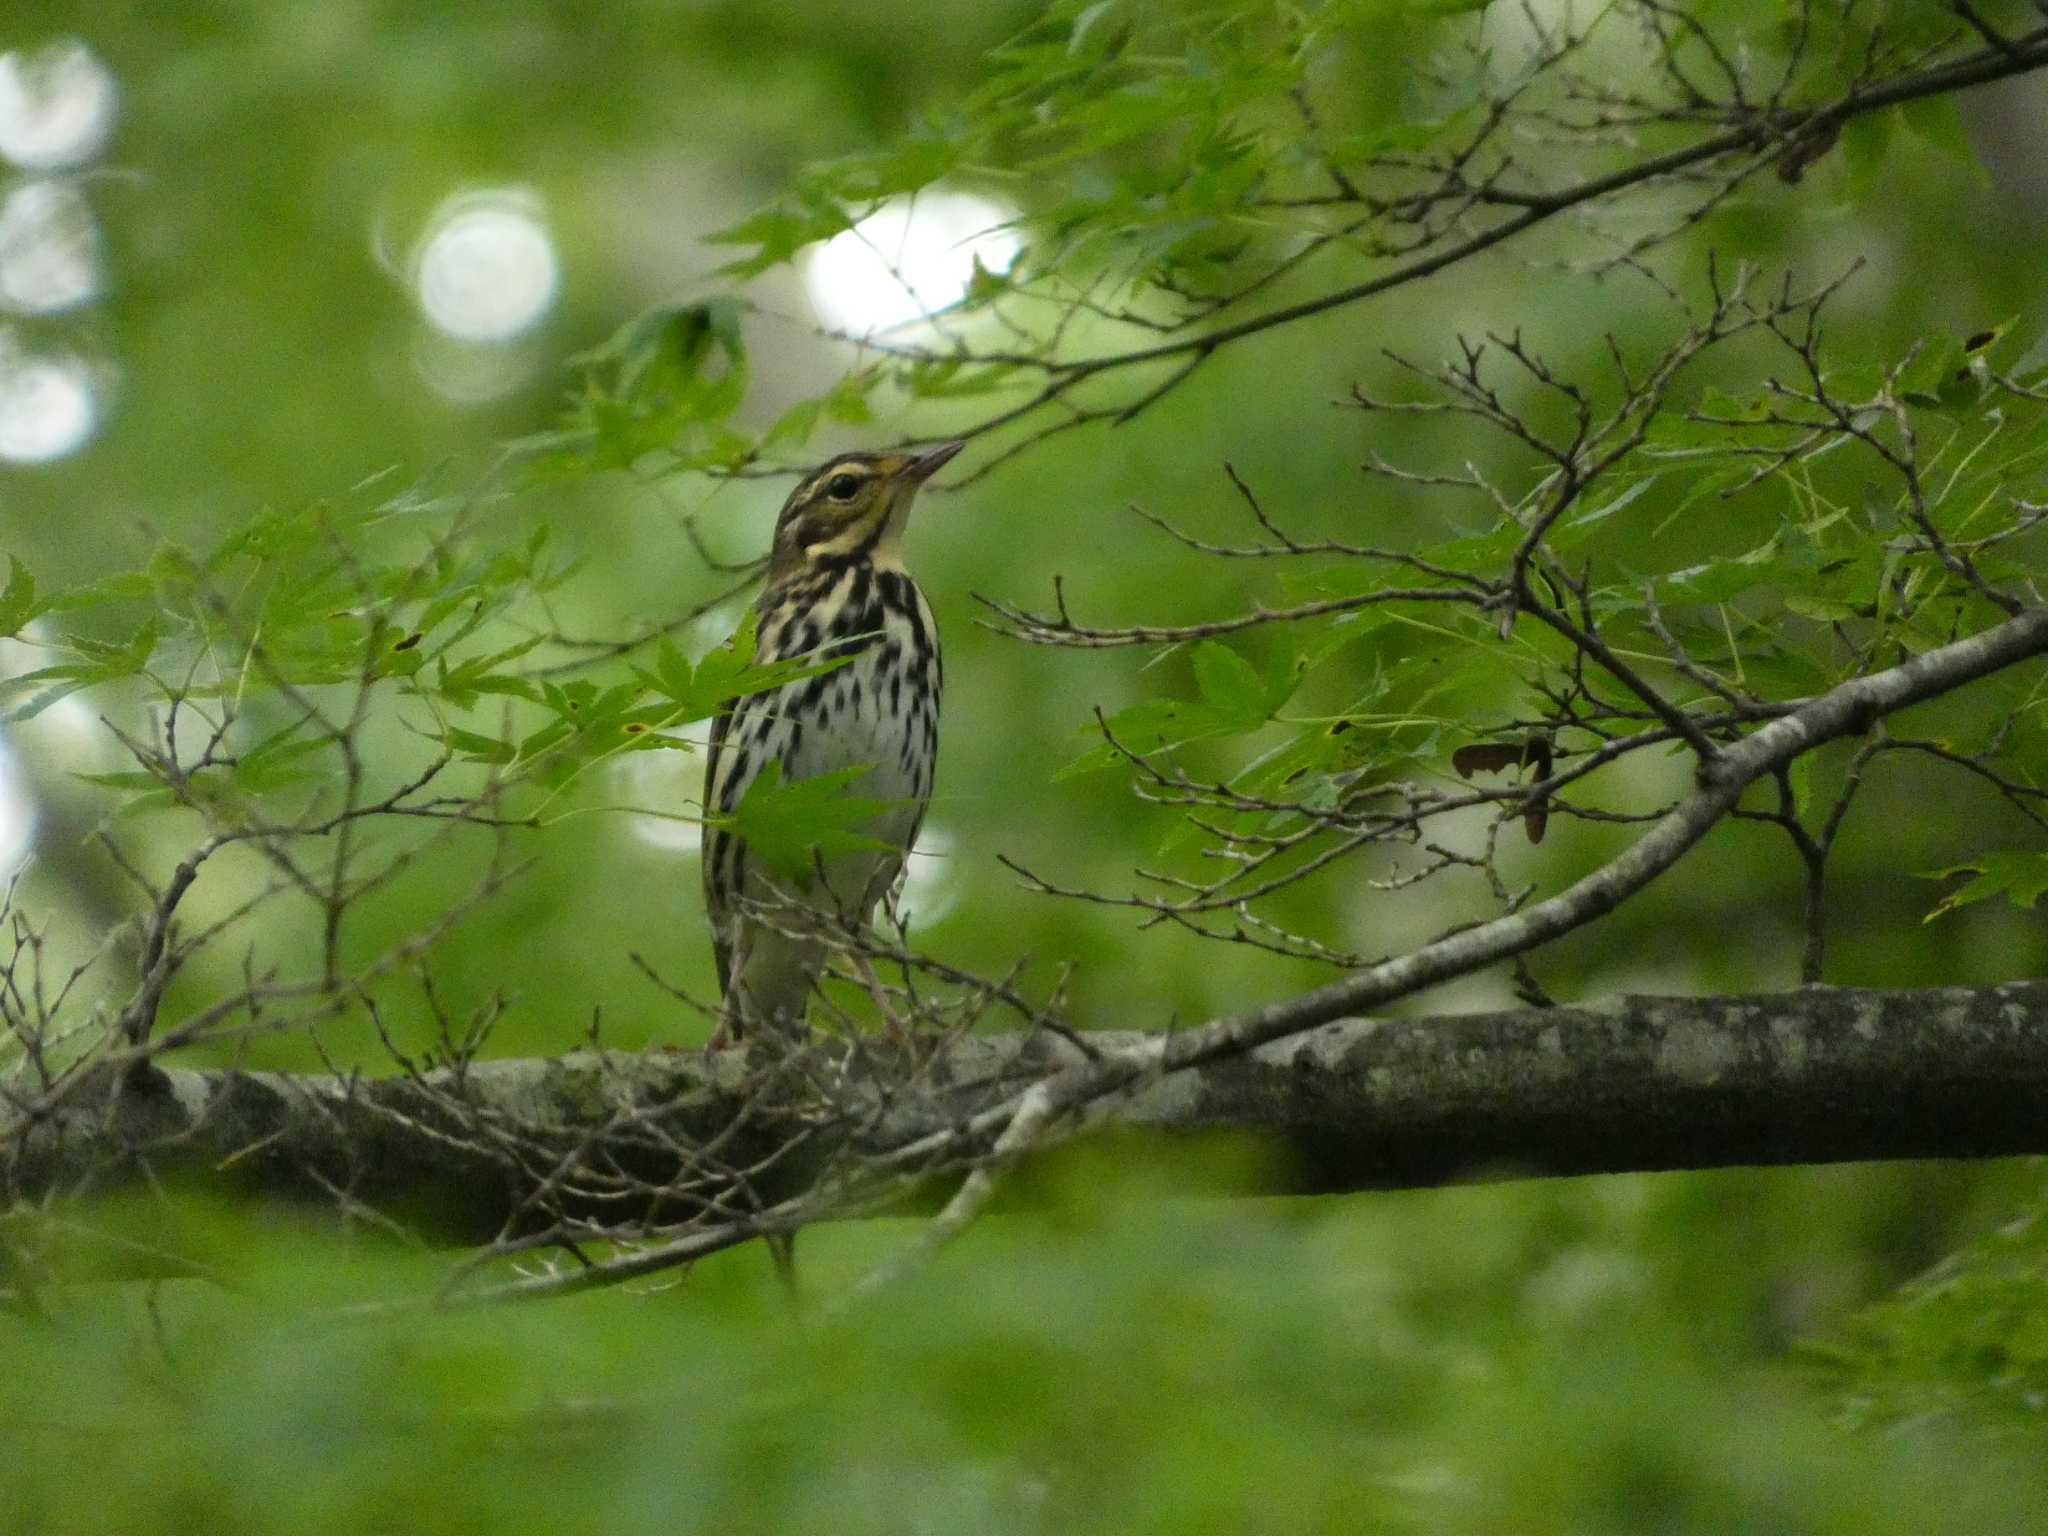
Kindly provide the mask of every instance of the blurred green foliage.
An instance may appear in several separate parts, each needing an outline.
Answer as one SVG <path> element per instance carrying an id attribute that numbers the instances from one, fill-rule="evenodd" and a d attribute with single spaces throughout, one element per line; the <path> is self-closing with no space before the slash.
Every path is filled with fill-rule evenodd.
<path id="1" fill-rule="evenodd" d="M 1855 1318 L 1836 1338 L 1809 1342 L 1802 1351 L 1826 1389 L 1838 1397 L 1841 1421 L 1860 1429 L 1937 1424 L 1974 1430 L 2020 1465 L 2038 1452 L 2043 1413 L 2048 1410 L 2048 1320 L 2040 1303 L 2048 1278 L 2048 1212 L 2037 1206 L 1992 1230 Z"/>
<path id="2" fill-rule="evenodd" d="M 2036 1165 L 1739 1171 L 1229 1208 L 1188 1206 L 1111 1169 L 1049 1196 L 1058 1214 L 985 1222 L 930 1273 L 842 1318 L 792 1324 L 752 1252 L 697 1266 L 678 1288 L 511 1312 L 338 1326 L 325 1309 L 426 1290 L 447 1263 L 266 1214 L 139 1210 L 137 1239 L 198 1255 L 223 1282 L 81 1284 L 4 1330 L 5 1526 L 35 1532 L 409 1529 L 1831 1531 L 2041 1528 L 2042 1222 L 2001 1225 L 2042 1190 Z M 1268 108 L 1300 29 L 1336 33 L 1334 143 L 1399 149 L 1467 126 L 1479 79 L 1419 75 L 1447 6 L 1277 7 L 1232 31 L 1229 6 L 860 4 L 77 6 L 21 0 L 0 48 L 80 34 L 121 84 L 119 133 L 83 187 L 102 226 L 109 285 L 93 306 L 18 326 L 117 377 L 102 430 L 67 460 L 0 470 L 7 630 L 67 593 L 108 678 L 158 656 L 161 598 L 220 550 L 265 561 L 264 528 L 303 556 L 321 517 L 363 517 L 409 611 L 387 634 L 339 612 L 318 624 L 347 676 L 367 647 L 466 722 L 442 738 L 474 764 L 563 744 L 494 730 L 513 706 L 627 727 L 635 702 L 512 682 L 520 636 L 469 630 L 438 555 L 454 516 L 476 535 L 482 587 L 544 605 L 561 634 L 608 637 L 712 603 L 733 581 L 698 557 L 758 555 L 781 483 L 672 475 L 920 428 L 944 431 L 1013 396 L 1016 370 L 850 360 L 812 335 L 782 260 L 883 195 L 946 174 L 1011 194 L 1039 231 L 1023 266 L 977 277 L 970 312 L 1050 272 L 1158 271 L 1198 295 L 1278 251 L 1298 229 L 1245 230 L 1241 201 L 1296 130 Z M 1023 897 L 993 855 L 1112 889 L 1178 828 L 1107 773 L 1059 772 L 1093 746 L 1091 709 L 1184 734 L 1353 707 L 1392 670 L 1425 680 L 1446 720 L 1512 714 L 1497 675 L 1412 636 L 1345 656 L 1343 684 L 1299 685 L 1290 653 L 1217 643 L 1153 657 L 1043 652 L 977 628 L 973 591 L 1039 604 L 1058 573 L 1087 617 L 1169 623 L 1330 591 L 1257 586 L 1124 512 L 1134 502 L 1227 544 L 1247 535 L 1226 457 L 1294 535 L 1428 548 L 1484 536 L 1473 510 L 1363 480 L 1360 460 L 1528 465 L 1448 424 L 1330 409 L 1353 386 L 1409 388 L 1380 352 L 1444 356 L 1453 330 L 1516 329 L 1562 370 L 1648 354 L 1671 319 L 1653 286 L 1552 270 L 1572 241 L 1559 233 L 1398 299 L 1246 340 L 1142 417 L 1054 438 L 962 494 L 925 499 L 911 555 L 947 633 L 950 685 L 935 819 L 949 834 L 947 910 L 919 938 L 962 965 L 1072 961 L 1081 1023 L 1162 1024 L 1324 980 L 1326 969 L 1134 929 L 1130 915 Z M 1867 371 L 1912 351 L 1926 411 L 1946 410 L 1986 331 L 2016 364 L 2046 326 L 2037 265 L 2048 214 L 2038 81 L 1862 119 L 1794 184 L 1765 177 L 1712 211 L 1670 265 L 1696 281 L 1708 248 L 1821 280 L 1866 259 L 1828 315 L 1831 355 Z M 540 1054 L 577 1044 L 595 1007 L 610 1042 L 694 1041 L 704 1026 L 634 974 L 635 950 L 699 996 L 710 990 L 692 857 L 624 811 L 685 812 L 689 784 L 614 766 L 687 754 L 604 745 L 518 851 L 540 862 L 441 939 L 431 973 L 455 1013 L 508 999 L 489 1050 Z M 2039 895 L 2039 862 L 1999 799 L 1900 761 L 1866 789 L 1836 856 L 1831 982 L 1912 986 L 2038 973 L 2048 951 L 2038 913 L 1983 894 Z M 1680 500 L 1648 473 L 1620 485 L 1568 534 L 1628 573 L 1685 571 L 1703 605 L 1775 581 L 1791 617 L 1823 628 L 1890 600 L 1889 570 L 1827 555 L 1828 519 L 1869 490 L 1828 463 L 1781 501 Z M 1769 829 L 1738 830 L 1625 910 L 1540 959 L 1556 993 L 1780 987 L 1796 977 L 1799 870 Z M 405 256 L 449 194 L 509 182 L 538 194 L 562 267 L 557 305 L 534 331 L 481 349 L 452 346 L 417 311 Z M 126 894 L 78 835 L 135 768 L 45 688 L 49 708 L 7 730 L 48 805 L 28 895 L 80 950 Z M 347 938 L 372 955 L 458 908 L 486 854 L 472 846 L 400 868 Z M 1393 948 L 1461 916 L 1457 903 L 1351 885 L 1317 894 L 1371 948 Z M 366 1019 L 211 1049 L 282 1066 L 386 1059 Z M 806 1284 L 829 1296 L 905 1234 L 880 1222 L 806 1235 Z M 637 662 L 680 707 L 738 610 L 729 603 Z M 2039 464 L 2038 434 L 1996 460 L 1955 427 L 1947 491 L 1986 499 Z M 1619 831 L 1567 826 L 1524 856 L 1527 877 L 1558 882 L 1613 851 Z M 186 850 L 175 812 L 116 823 L 138 861 L 159 873 Z M 195 922 L 229 914 L 264 875 L 253 859 L 194 891 Z M 1753 412 L 1758 355 L 1736 355 L 1704 410 Z M 395 780 L 423 742 L 384 721 L 376 770 Z M 1884 9 L 1921 42 L 1952 29 L 1948 7 Z M 1853 67 L 1857 33 L 1826 7 L 1826 68 Z M 235 770 L 272 795 L 294 762 L 255 750 Z M 734 255 L 762 278 L 738 303 L 708 273 Z M 261 934 L 276 949 L 307 940 L 305 913 L 281 912 Z M 188 1002 L 236 973 L 226 954 L 182 979 Z M 1974 870 L 1930 927 L 1935 868 Z M 1766 6 L 1719 0 L 1700 15 L 1770 28 Z M 1425 1006 L 1501 1001 L 1506 982 L 1486 977 Z M 311 617 L 322 589 L 298 579 L 269 590 Z M 94 706 L 131 722 L 145 705 L 115 688 Z M 1879 1297 L 1977 1235 L 1977 1243 L 1889 1301 Z M 1827 793 L 1841 759 L 1805 771 L 1800 794 Z M 1448 749 L 1417 728 L 1418 763 Z"/>
<path id="3" fill-rule="evenodd" d="M 0 1322 L 12 1366 L 0 1394 L 17 1453 L 0 1470 L 0 1497 L 19 1532 L 501 1531 L 1452 1532 L 2022 1532 L 2048 1516 L 2037 1423 L 2027 1426 L 2034 1463 L 1938 1414 L 1914 1359 L 1863 1369 L 1855 1381 L 1909 1421 L 1878 1437 L 1831 1426 L 1835 1398 L 1758 1359 L 1758 1349 L 1855 1293 L 1896 1186 L 1871 1170 L 1626 1177 L 1330 1201 L 1194 1203 L 1174 1199 L 1171 1168 L 1130 1158 L 1073 1169 L 1051 1215 L 990 1217 L 932 1270 L 843 1314 L 789 1314 L 753 1250 L 700 1264 L 679 1284 L 491 1313 L 404 1311 L 373 1322 L 338 1320 L 331 1307 L 420 1293 L 439 1265 L 378 1240 L 192 1206 L 130 1213 L 129 1240 L 180 1248 L 223 1278 L 85 1288 L 50 1323 Z M 806 1233 L 805 1283 L 826 1297 L 912 1234 L 906 1222 L 867 1222 Z M 1740 1253 L 1702 1237 L 1718 1219 L 1771 1242 Z M 2039 1356 L 2001 1334 L 2005 1362 L 2041 1383 Z M 2017 1383 L 2002 1394 L 2013 1423 L 2037 1418 Z"/>

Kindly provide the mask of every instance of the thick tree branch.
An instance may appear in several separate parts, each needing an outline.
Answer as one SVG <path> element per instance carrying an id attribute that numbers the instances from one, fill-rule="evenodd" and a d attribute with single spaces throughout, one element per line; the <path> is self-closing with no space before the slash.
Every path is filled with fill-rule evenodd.
<path id="1" fill-rule="evenodd" d="M 2048 1153 L 2048 981 L 1994 987 L 1897 992 L 1818 988 L 1747 997 L 1624 998 L 1611 1008 L 1555 1008 L 1402 1020 L 1342 1020 L 1150 1082 L 1121 1100 L 1104 1122 L 1116 1130 L 1242 1133 L 1275 1153 L 1235 1188 L 1271 1192 L 1423 1185 L 1492 1170 L 1562 1174 L 1818 1161 Z M 692 1151 L 721 1143 L 726 1154 L 801 1137 L 855 1158 L 934 1133 L 1083 1064 L 1079 1050 L 1051 1035 L 964 1037 L 908 1072 L 901 1057 L 867 1050 L 841 1060 L 832 1122 L 809 1093 L 764 1102 L 760 1066 L 741 1052 L 590 1053 L 474 1064 L 465 1070 L 377 1080 L 170 1068 L 150 1091 L 113 1090 L 98 1110 L 69 1107 L 10 1145 L 0 1172 L 16 1201 L 177 1170 L 267 1196 L 332 1203 L 334 1190 L 449 1239 L 485 1241 L 513 1221 L 531 1184 L 502 1146 L 577 1146 L 585 1163 L 637 1167 L 649 1194 L 608 1205 L 607 1223 L 675 1221 L 674 1183 Z M 814 1155 L 785 1165 L 755 1193 L 772 1200 L 797 1196 L 824 1162 Z M 1089 1037 L 1105 1054 L 1137 1053 L 1162 1037 L 1110 1032 Z"/>
<path id="2" fill-rule="evenodd" d="M 1056 1113 L 1089 1117 L 1160 1075 L 1180 1072 L 1414 995 L 1431 986 L 1514 958 L 1601 918 L 1667 871 L 1736 807 L 1747 787 L 1820 744 L 1868 730 L 1894 711 L 1946 694 L 2048 651 L 2048 608 L 2033 608 L 1977 634 L 1908 658 L 1899 665 L 1844 682 L 1744 737 L 1701 768 L 1697 787 L 1620 854 L 1554 896 L 1485 923 L 1477 924 L 1308 992 L 1170 1034 L 1141 1037 L 1136 1048 L 1066 1072 L 1052 1090 Z M 894 1154 L 900 1165 L 980 1151 L 1017 1107 L 1007 1101 L 928 1141 L 908 1143 Z"/>

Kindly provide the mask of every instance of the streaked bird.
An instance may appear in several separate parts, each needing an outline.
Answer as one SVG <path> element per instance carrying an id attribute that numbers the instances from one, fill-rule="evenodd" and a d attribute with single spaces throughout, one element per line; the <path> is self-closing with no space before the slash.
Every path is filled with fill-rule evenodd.
<path id="1" fill-rule="evenodd" d="M 833 935 L 861 929 L 901 872 L 930 800 L 943 669 L 932 611 L 902 562 L 904 528 L 918 489 L 963 446 L 956 441 L 923 454 L 851 452 L 829 461 L 795 487 L 777 518 L 767 583 L 756 602 L 756 664 L 803 657 L 849 662 L 742 699 L 713 723 L 706 774 L 706 810 L 729 815 L 770 761 L 779 764 L 784 781 L 865 766 L 845 793 L 889 803 L 863 830 L 883 846 L 814 856 L 812 869 L 798 879 L 769 871 L 729 826 L 708 826 L 702 861 L 706 905 L 725 1010 L 721 1033 L 729 1039 L 758 1033 L 800 1039 L 810 995 L 833 947 Z"/>

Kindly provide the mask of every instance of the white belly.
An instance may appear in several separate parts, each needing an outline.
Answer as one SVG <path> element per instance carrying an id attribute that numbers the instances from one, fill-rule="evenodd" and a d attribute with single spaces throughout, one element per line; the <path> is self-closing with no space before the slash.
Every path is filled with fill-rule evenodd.
<path id="1" fill-rule="evenodd" d="M 868 770 L 848 786 L 847 795 L 888 803 L 857 829 L 888 846 L 834 855 L 822 859 L 833 898 L 850 915 L 861 919 L 897 878 L 930 798 L 932 767 L 927 749 L 927 714 L 937 706 L 930 688 L 910 687 L 902 650 L 885 670 L 883 644 L 869 646 L 851 662 L 818 680 L 825 685 L 819 703 L 803 711 L 807 724 L 785 758 L 785 781 L 862 766 Z M 893 692 L 887 685 L 891 675 L 897 680 Z"/>

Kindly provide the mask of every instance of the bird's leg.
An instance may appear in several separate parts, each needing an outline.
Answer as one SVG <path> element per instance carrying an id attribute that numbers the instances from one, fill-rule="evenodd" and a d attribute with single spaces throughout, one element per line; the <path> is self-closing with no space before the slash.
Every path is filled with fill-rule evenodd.
<path id="1" fill-rule="evenodd" d="M 750 920 L 743 953 L 737 958 L 727 998 L 727 1025 L 733 1036 L 780 1051 L 801 1047 L 810 1038 L 807 1016 L 813 990 L 826 955 L 825 942 L 817 935 L 815 915 L 792 902 L 780 899 L 773 910 L 764 910 Z"/>
<path id="2" fill-rule="evenodd" d="M 771 1257 L 777 1279 L 792 1309 L 800 1307 L 802 1302 L 795 1260 L 796 1231 L 771 1231 L 763 1233 L 763 1239 Z"/>

